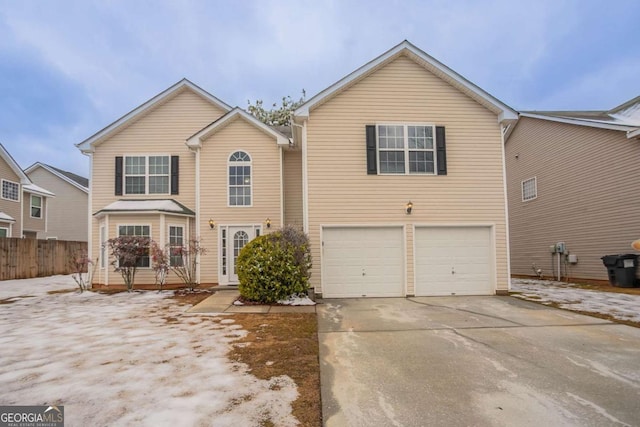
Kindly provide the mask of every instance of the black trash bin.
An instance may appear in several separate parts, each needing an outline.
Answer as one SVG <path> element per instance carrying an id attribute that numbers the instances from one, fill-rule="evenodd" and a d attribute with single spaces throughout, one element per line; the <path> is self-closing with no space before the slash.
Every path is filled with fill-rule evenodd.
<path id="1" fill-rule="evenodd" d="M 616 285 L 616 277 L 615 273 L 616 269 L 616 266 L 618 262 L 618 255 L 607 255 L 600 258 L 607 269 L 609 283 L 614 286 Z"/>
<path id="2" fill-rule="evenodd" d="M 618 258 L 615 269 L 615 279 L 618 287 L 632 288 L 636 286 L 636 273 L 638 262 L 638 255 L 634 254 L 623 254 L 618 256 Z"/>

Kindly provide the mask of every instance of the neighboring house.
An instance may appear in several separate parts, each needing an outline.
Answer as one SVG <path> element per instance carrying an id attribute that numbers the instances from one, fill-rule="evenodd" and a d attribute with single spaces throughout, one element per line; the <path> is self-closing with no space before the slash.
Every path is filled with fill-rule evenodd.
<path id="1" fill-rule="evenodd" d="M 551 253 L 550 247 L 560 242 L 565 243 L 565 253 L 560 259 L 561 276 L 581 279 L 607 280 L 607 272 L 600 258 L 605 255 L 636 252 L 631 248 L 632 241 L 640 238 L 640 195 L 637 184 L 640 173 L 640 96 L 608 111 L 538 111 L 522 112 L 518 123 L 508 134 L 506 145 L 512 272 L 517 275 L 535 275 L 538 268 L 544 276 L 552 277 L 558 274 L 558 256 Z M 572 260 L 566 255 L 574 255 Z"/>
<path id="2" fill-rule="evenodd" d="M 48 224 L 48 204 L 56 194 L 33 183 L 2 145 L 0 145 L 0 237 L 14 237 L 37 238 L 38 233 L 46 232 Z"/>
<path id="3" fill-rule="evenodd" d="M 43 163 L 38 162 L 25 169 L 27 176 L 37 185 L 45 186 L 56 194 L 56 197 L 48 201 L 47 230 L 37 234 L 39 239 L 54 239 L 72 241 L 87 241 L 88 233 L 88 205 L 89 183 L 88 179 Z"/>
<path id="4" fill-rule="evenodd" d="M 239 108 L 232 108 L 185 79 L 77 145 L 91 159 L 90 236 L 91 257 L 101 257 L 96 282 L 104 284 L 122 284 L 120 275 L 111 271 L 105 241 L 120 234 L 148 236 L 163 246 L 180 245 L 196 235 L 208 251 L 200 260 L 198 276 L 201 284 L 236 284 L 235 260 L 241 248 L 255 236 L 291 223 L 309 232 L 314 260 L 312 286 L 325 297 L 485 294 L 507 291 L 509 286 L 503 128 L 517 120 L 516 112 L 428 55 L 405 41 L 307 101 L 295 113 L 291 137 L 263 124 Z M 152 285 L 154 278 L 148 257 L 143 258 L 136 281 Z"/>

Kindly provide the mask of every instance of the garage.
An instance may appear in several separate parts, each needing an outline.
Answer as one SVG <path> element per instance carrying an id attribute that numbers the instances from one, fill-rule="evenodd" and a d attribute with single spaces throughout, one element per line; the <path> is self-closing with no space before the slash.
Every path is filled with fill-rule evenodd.
<path id="1" fill-rule="evenodd" d="M 493 249 L 492 228 L 488 226 L 441 226 L 437 227 L 415 227 L 415 273 L 416 277 L 415 296 L 457 295 L 489 295 L 495 293 L 493 266 Z"/>
<path id="2" fill-rule="evenodd" d="M 359 297 L 396 297 L 405 295 L 404 284 L 404 240 L 402 227 L 322 227 L 322 293 L 324 298 Z"/>

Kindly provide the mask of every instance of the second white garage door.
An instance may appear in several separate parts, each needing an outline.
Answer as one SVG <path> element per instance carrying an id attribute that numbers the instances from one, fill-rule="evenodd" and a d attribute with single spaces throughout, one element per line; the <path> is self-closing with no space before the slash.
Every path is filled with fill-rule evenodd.
<path id="1" fill-rule="evenodd" d="M 322 266 L 322 293 L 324 298 L 355 297 L 385 297 L 404 296 L 404 243 L 402 227 L 327 227 L 323 229 Z"/>
<path id="2" fill-rule="evenodd" d="M 491 227 L 416 227 L 415 234 L 415 269 L 416 281 L 415 292 L 416 296 L 449 295 L 487 295 L 496 293 L 493 281 L 493 249 Z"/>

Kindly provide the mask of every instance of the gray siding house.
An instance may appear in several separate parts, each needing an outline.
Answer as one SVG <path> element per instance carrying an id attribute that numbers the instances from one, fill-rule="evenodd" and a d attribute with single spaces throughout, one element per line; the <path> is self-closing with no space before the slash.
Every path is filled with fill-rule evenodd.
<path id="1" fill-rule="evenodd" d="M 38 239 L 51 239 L 86 242 L 88 238 L 88 215 L 89 183 L 88 179 L 70 172 L 42 163 L 38 162 L 28 167 L 25 171 L 31 181 L 39 185 L 45 186 L 56 194 L 56 198 L 51 199 L 48 204 L 47 230 L 38 232 Z"/>
<path id="2" fill-rule="evenodd" d="M 563 278 L 595 280 L 607 280 L 607 273 L 600 258 L 605 254 L 636 253 L 630 244 L 640 237 L 640 96 L 608 111 L 539 111 L 521 112 L 519 122 L 506 135 L 505 147 L 509 217 L 511 270 L 513 275 L 534 276 L 538 272 L 546 277 L 557 277 L 559 272 Z M 559 243 L 565 243 L 563 254 L 553 254 L 551 247 Z"/>

